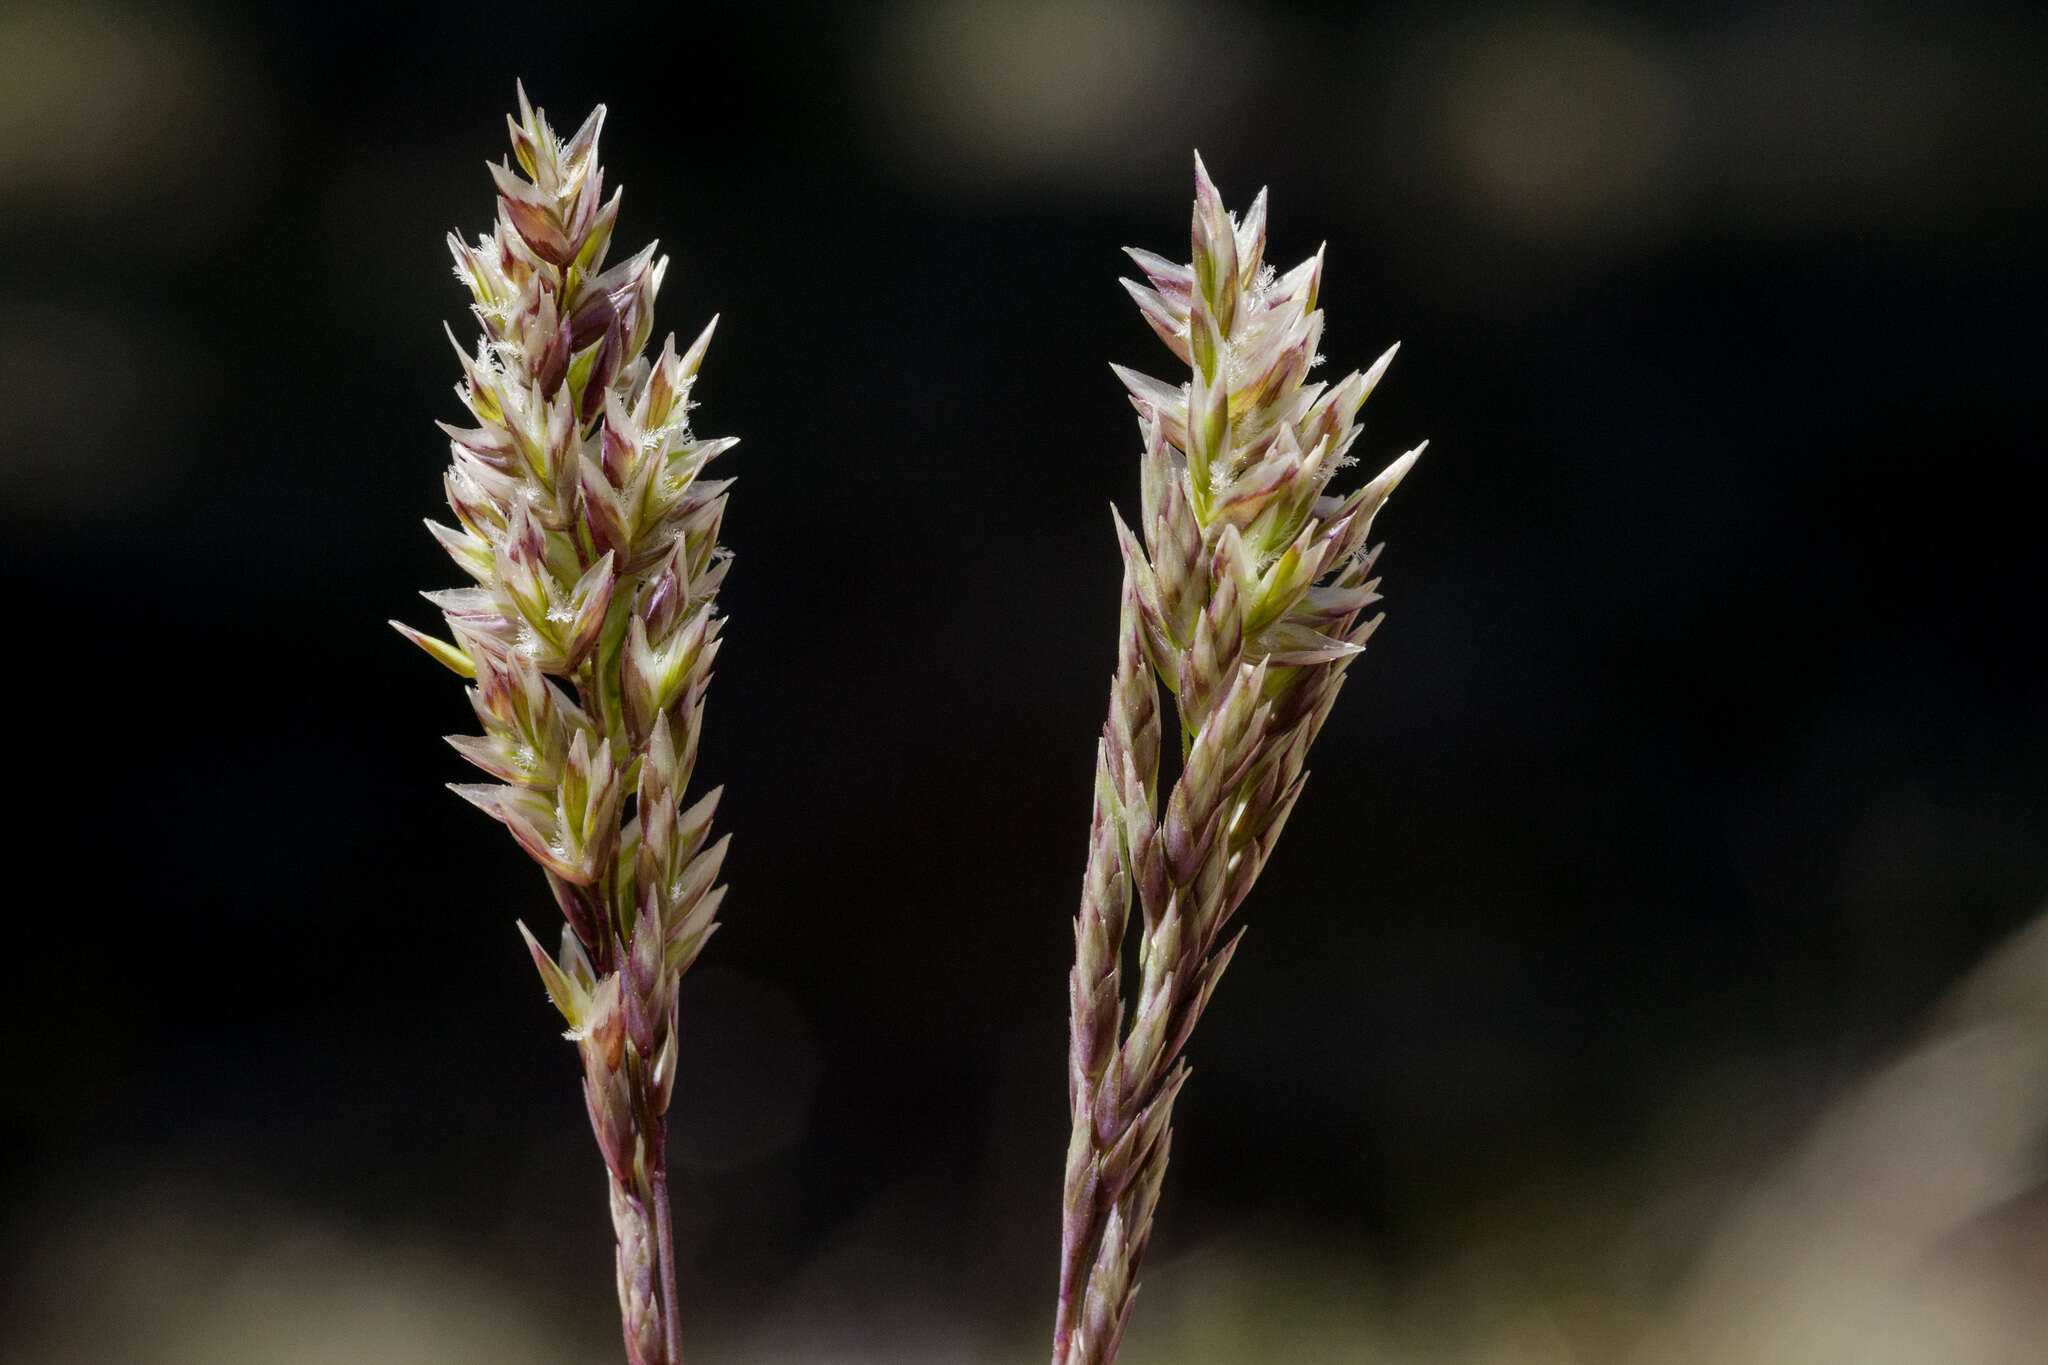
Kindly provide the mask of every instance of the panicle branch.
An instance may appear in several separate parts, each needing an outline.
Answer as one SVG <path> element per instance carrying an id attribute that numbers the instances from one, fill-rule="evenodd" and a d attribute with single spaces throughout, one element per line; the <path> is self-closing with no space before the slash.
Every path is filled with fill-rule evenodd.
<path id="1" fill-rule="evenodd" d="M 1282 276 L 1265 264 L 1266 196 L 1263 190 L 1240 222 L 1228 213 L 1198 156 L 1190 264 L 1136 250 L 1129 251 L 1147 282 L 1123 281 L 1145 320 L 1189 371 L 1178 385 L 1114 366 L 1140 416 L 1142 501 L 1138 532 L 1115 518 L 1124 569 L 1117 669 L 1098 753 L 1094 808 L 1070 985 L 1069 1140 L 1053 1365 L 1109 1365 L 1124 1333 L 1170 1147 L 1172 1104 L 1189 1071 L 1180 1054 L 1239 941 L 1224 931 L 1272 852 L 1306 778 L 1304 762 L 1349 668 L 1382 617 L 1359 618 L 1379 598 L 1368 539 L 1372 518 L 1421 453 L 1419 445 L 1348 496 L 1327 491 L 1357 436 L 1356 417 L 1395 353 L 1330 385 L 1307 378 L 1320 357 L 1322 252 Z M 1160 684 L 1173 696 L 1182 764 L 1163 801 L 1159 793 Z M 1131 904 L 1140 908 L 1139 979 L 1127 987 L 1121 967 Z"/>
<path id="2" fill-rule="evenodd" d="M 729 481 L 701 477 L 708 463 L 736 442 L 692 433 L 690 393 L 716 321 L 680 352 L 672 335 L 649 360 L 654 304 L 668 263 L 652 246 L 608 265 L 621 192 L 606 193 L 597 151 L 602 105 L 565 142 L 521 91 L 510 129 L 513 159 L 488 166 L 499 193 L 493 230 L 473 243 L 449 236 L 456 274 L 469 291 L 480 333 L 472 350 L 452 341 L 464 375 L 455 392 L 475 425 L 442 424 L 452 454 L 444 485 L 455 524 L 428 527 L 472 585 L 425 594 L 445 615 L 448 640 L 393 625 L 465 679 L 482 734 L 449 737 L 456 750 L 495 781 L 453 788 L 500 822 L 545 873 L 566 922 L 554 954 L 519 925 L 547 990 L 580 1050 L 586 1108 L 609 1174 L 626 1349 L 632 1365 L 681 1365 L 666 1184 L 665 1121 L 674 1077 L 676 984 L 715 928 L 724 841 L 709 838 L 717 790 L 684 808 L 722 624 L 715 597 L 729 559 L 717 543 Z"/>

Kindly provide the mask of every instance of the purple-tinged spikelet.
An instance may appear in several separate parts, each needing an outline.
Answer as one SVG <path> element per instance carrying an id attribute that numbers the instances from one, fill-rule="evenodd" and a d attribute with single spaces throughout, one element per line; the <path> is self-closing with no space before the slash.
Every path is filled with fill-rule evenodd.
<path id="1" fill-rule="evenodd" d="M 1188 1073 L 1180 1054 L 1238 942 L 1223 932 L 1271 853 L 1306 778 L 1303 763 L 1344 679 L 1381 617 L 1358 618 L 1378 598 L 1367 537 L 1373 516 L 1422 452 L 1418 446 L 1349 496 L 1327 493 L 1356 436 L 1355 418 L 1394 354 L 1333 384 L 1308 382 L 1324 323 L 1317 305 L 1322 253 L 1282 276 L 1264 265 L 1266 197 L 1262 191 L 1241 223 L 1229 215 L 1198 156 L 1190 264 L 1130 250 L 1148 284 L 1123 281 L 1145 320 L 1190 371 L 1177 385 L 1114 366 L 1137 408 L 1143 446 L 1141 536 L 1115 518 L 1125 571 L 1118 662 L 1098 755 L 1094 807 L 1070 985 L 1069 1143 L 1053 1365 L 1109 1365 L 1124 1333 L 1170 1147 L 1172 1104 Z M 1174 697 L 1182 758 L 1180 775 L 1160 799 L 1160 684 Z M 1132 899 L 1141 909 L 1140 979 L 1128 993 L 1120 968 Z"/>
<path id="2" fill-rule="evenodd" d="M 470 245 L 451 235 L 456 274 L 468 288 L 482 333 L 473 352 L 455 345 L 464 376 L 456 391 L 475 426 L 441 425 L 452 451 L 444 486 L 457 526 L 428 525 L 473 586 L 425 594 L 444 614 L 451 641 L 394 626 L 465 679 L 483 734 L 449 737 L 452 746 L 496 781 L 453 788 L 504 825 L 544 872 L 567 923 L 554 956 L 518 926 L 584 1063 L 584 1100 L 610 1177 L 625 1344 L 631 1365 L 680 1365 L 665 1160 L 665 1121 L 674 1074 L 676 984 L 709 937 L 724 887 L 714 886 L 726 843 L 707 837 L 717 791 L 683 811 L 722 621 L 714 599 L 728 560 L 716 542 L 729 482 L 699 477 L 733 439 L 698 440 L 688 426 L 689 394 L 713 327 L 680 354 L 671 336 L 651 362 L 644 354 L 666 262 L 650 247 L 607 268 L 620 194 L 605 197 L 597 152 L 602 106 L 564 143 L 521 92 L 510 130 L 516 162 L 489 166 L 499 194 L 494 231 Z"/>

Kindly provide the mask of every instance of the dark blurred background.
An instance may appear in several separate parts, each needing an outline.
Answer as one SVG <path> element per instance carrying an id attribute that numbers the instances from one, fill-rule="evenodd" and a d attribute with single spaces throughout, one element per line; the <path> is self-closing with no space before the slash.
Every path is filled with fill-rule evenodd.
<path id="1" fill-rule="evenodd" d="M 625 7 L 20 3 L 0 4 L 1 570 L 19 618 L 14 896 L 0 1121 L 1 1356 L 30 1362 L 603 1361 L 617 1356 L 608 1221 L 568 1048 L 511 925 L 554 918 L 540 878 L 494 825 L 442 789 L 466 771 L 438 737 L 470 726 L 458 684 L 383 624 L 434 618 L 413 593 L 458 577 L 429 539 L 458 371 L 440 326 L 473 333 L 442 237 L 486 229 L 516 75 L 565 132 L 601 100 L 625 248 L 658 235 L 673 258 L 659 318 L 685 337 L 723 316 L 697 392 L 699 431 L 736 434 L 727 633 L 699 776 L 726 785 L 728 925 L 686 982 L 675 1153 L 688 1343 L 703 1360 L 967 1362 L 1041 1358 L 1050 1315 L 1064 1121 L 1064 983 L 1118 594 L 1108 505 L 1136 503 L 1136 424 L 1107 362 L 1172 366 L 1117 286 L 1127 242 L 1184 257 L 1195 146 L 1236 208 L 1267 184 L 1281 266 L 1328 244 L 1326 351 L 1337 374 L 1403 342 L 1356 452 L 1374 467 L 1427 436 L 1431 451 L 1379 521 L 1389 620 L 1358 667 L 1193 1057 L 1133 1361 L 1623 1360 L 1679 1321 L 1730 1228 L 1854 1112 L 1923 1146 L 1845 1185 L 1889 1211 L 1922 1208 L 1993 1119 L 1945 1100 L 1899 1130 L 1882 1087 L 1944 1046 L 1929 1013 L 2048 893 L 2048 714 L 2040 669 L 2048 22 L 2022 5 L 1388 6 L 1198 0 Z M 2048 1282 L 2038 1157 L 2048 1062 L 2023 1048 L 1975 1077 L 2010 1139 L 1904 1262 L 1945 1267 L 1928 1360 L 1976 1360 L 1943 1331 L 2004 1330 L 2013 1279 Z M 1782 1309 L 1854 1335 L 1887 1293 Z M 2025 1017 L 2048 981 L 2020 970 L 2004 1000 Z"/>

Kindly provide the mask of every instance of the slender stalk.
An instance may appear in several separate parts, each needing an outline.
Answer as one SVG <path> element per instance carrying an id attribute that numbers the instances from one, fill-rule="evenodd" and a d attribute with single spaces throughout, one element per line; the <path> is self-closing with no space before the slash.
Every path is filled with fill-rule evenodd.
<path id="1" fill-rule="evenodd" d="M 1302 764 L 1335 699 L 1347 667 L 1382 619 L 1357 620 L 1378 597 L 1367 539 L 1373 515 L 1420 455 L 1419 446 L 1347 498 L 1324 494 L 1355 438 L 1355 416 L 1394 354 L 1330 386 L 1306 382 L 1321 334 L 1321 254 L 1282 277 L 1263 265 L 1267 202 L 1262 191 L 1241 223 L 1228 214 L 1198 157 L 1190 265 L 1131 250 L 1150 286 L 1124 281 L 1143 316 L 1190 372 L 1177 386 L 1118 368 L 1138 411 L 1144 447 L 1142 540 L 1116 518 L 1124 568 L 1118 661 L 1097 761 L 1093 813 L 1070 985 L 1070 1122 L 1052 1365 L 1110 1365 L 1121 1346 L 1170 1151 L 1172 1105 L 1189 1072 L 1181 1053 L 1241 937 L 1222 933 L 1270 855 L 1307 776 Z M 1162 802 L 1160 685 L 1173 695 L 1182 764 Z M 1141 909 L 1135 998 L 1127 998 L 1121 965 L 1132 899 Z"/>
<path id="2" fill-rule="evenodd" d="M 729 561 L 717 542 L 728 482 L 700 478 L 707 463 L 735 443 L 691 434 L 689 394 L 712 328 L 680 355 L 671 336 L 653 361 L 644 355 L 665 264 L 652 248 L 605 268 L 620 196 L 604 199 L 596 152 L 602 106 L 565 143 L 521 92 L 511 134 L 516 161 L 490 167 L 499 191 L 495 230 L 472 246 L 450 236 L 457 274 L 470 289 L 483 335 L 473 355 L 457 346 L 466 377 L 456 391 L 478 426 L 447 427 L 453 458 L 445 483 L 457 527 L 428 526 L 476 586 L 426 595 L 443 610 L 453 642 L 397 628 L 475 686 L 469 695 L 485 734 L 449 738 L 464 756 L 500 781 L 454 789 L 503 823 L 544 872 L 565 920 L 554 955 L 519 925 L 550 998 L 568 1023 L 582 1062 L 584 1102 L 607 1171 L 625 1349 L 630 1365 L 681 1365 L 665 1135 L 675 1064 L 676 987 L 712 932 L 724 887 L 715 885 L 727 842 L 708 838 L 717 790 L 684 809 L 722 624 L 715 597 Z"/>
<path id="3" fill-rule="evenodd" d="M 666 1119 L 656 1121 L 652 1139 L 653 1161 L 651 1176 L 653 1190 L 666 1335 L 665 1342 L 668 1365 L 683 1365 L 679 1326 L 680 1314 L 676 1291 L 676 1273 L 672 1214 L 667 1182 L 666 1157 Z"/>

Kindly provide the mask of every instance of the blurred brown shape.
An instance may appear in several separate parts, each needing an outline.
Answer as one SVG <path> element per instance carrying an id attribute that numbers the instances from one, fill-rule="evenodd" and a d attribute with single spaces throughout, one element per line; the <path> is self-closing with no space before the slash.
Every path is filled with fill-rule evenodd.
<path id="1" fill-rule="evenodd" d="M 1564 16 L 1529 12 L 1500 22 L 1454 54 L 1436 94 L 1453 165 L 1449 169 L 1481 207 L 1517 229 L 1542 238 L 1611 238 L 1640 236 L 1677 209 L 1672 197 L 1684 184 L 1679 138 L 1684 92 L 1672 63 L 1654 44 L 1619 30 Z"/>
<path id="2" fill-rule="evenodd" d="M 95 4 L 31 3 L 0 9 L 0 53 L 9 54 L 6 79 L 0 82 L 0 182 L 8 186 L 0 230 L 38 226 L 50 219 L 87 221 L 131 241 L 189 247 L 232 219 L 243 204 L 275 122 L 257 72 L 227 35 L 173 9 L 121 9 Z"/>
<path id="3" fill-rule="evenodd" d="M 2039 1286 L 2048 1267 L 2048 1201 L 2043 1201 L 2040 1159 L 2048 1132 L 2048 919 L 2037 919 L 1956 988 L 1923 1043 L 1832 1107 L 1797 1154 L 1759 1186 L 1714 1242 L 1660 1334 L 1638 1357 L 1642 1365 L 1826 1365 L 1889 1361 L 1960 1365 L 2037 1359 L 2048 1325 Z"/>
<path id="4" fill-rule="evenodd" d="M 1256 73 L 1264 47 L 1257 14 L 1215 0 L 1144 0 L 1115 6 L 1076 0 L 920 0 L 899 6 L 881 26 L 870 59 L 870 87 L 885 138 L 914 171 L 957 190 L 1026 185 L 1034 194 L 1121 191 L 1152 184 L 1162 169 L 1177 177 L 1190 147 L 1222 119 Z"/>

